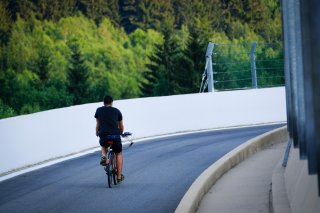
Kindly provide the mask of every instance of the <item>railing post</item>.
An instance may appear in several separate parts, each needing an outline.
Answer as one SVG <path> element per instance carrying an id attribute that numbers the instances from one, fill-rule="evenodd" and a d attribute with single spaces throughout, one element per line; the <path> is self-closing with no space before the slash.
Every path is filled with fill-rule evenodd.
<path id="1" fill-rule="evenodd" d="M 256 68 L 255 57 L 254 55 L 257 44 L 257 42 L 253 42 L 251 47 L 250 56 L 251 68 L 252 84 L 252 88 L 256 88 L 258 87 L 257 82 Z"/>
<path id="2" fill-rule="evenodd" d="M 214 45 L 214 43 L 210 42 L 209 42 L 206 53 L 207 72 L 208 89 L 208 92 L 214 92 L 214 86 L 213 73 L 212 60 L 212 56 Z"/>

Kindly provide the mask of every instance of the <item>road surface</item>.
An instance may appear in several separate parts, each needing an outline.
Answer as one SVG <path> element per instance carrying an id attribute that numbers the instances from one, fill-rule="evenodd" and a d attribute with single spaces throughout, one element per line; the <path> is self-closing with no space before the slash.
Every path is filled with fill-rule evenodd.
<path id="1" fill-rule="evenodd" d="M 107 188 L 107 180 L 103 169 L 99 164 L 101 153 L 97 152 L 63 162 L 37 170 L 0 182 L 0 212 L 6 213 L 13 212 L 89 212 L 146 212 L 150 213 L 161 212 L 166 213 L 174 211 L 185 193 L 197 177 L 207 168 L 225 154 L 244 142 L 254 137 L 276 128 L 282 125 L 265 126 L 194 133 L 149 140 L 144 142 L 134 144 L 131 148 L 123 151 L 124 159 L 124 171 L 125 179 L 124 183 L 111 189 Z M 15 158 L 24 156 L 11 156 Z"/>

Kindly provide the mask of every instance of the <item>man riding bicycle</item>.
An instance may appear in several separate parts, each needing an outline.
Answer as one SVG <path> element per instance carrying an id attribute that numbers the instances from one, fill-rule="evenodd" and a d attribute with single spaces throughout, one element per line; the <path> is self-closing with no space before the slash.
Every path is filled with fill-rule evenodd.
<path id="1" fill-rule="evenodd" d="M 122 173 L 123 160 L 122 155 L 122 146 L 121 139 L 120 135 L 123 133 L 124 129 L 123 120 L 121 112 L 116 108 L 112 106 L 113 102 L 113 98 L 110 96 L 104 96 L 104 106 L 100 107 L 96 110 L 95 116 L 96 120 L 96 136 L 99 136 L 100 140 L 99 141 L 101 148 L 102 155 L 100 163 L 103 167 L 106 163 L 106 156 L 109 145 L 110 147 L 109 141 L 113 141 L 113 150 L 116 154 L 117 174 L 117 181 L 119 184 L 124 180 L 124 176 Z"/>

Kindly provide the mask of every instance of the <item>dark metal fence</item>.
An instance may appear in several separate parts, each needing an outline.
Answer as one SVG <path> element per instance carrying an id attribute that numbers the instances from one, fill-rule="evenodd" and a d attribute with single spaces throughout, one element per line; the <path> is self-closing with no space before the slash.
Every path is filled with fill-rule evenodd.
<path id="1" fill-rule="evenodd" d="M 282 9 L 284 37 L 285 63 L 285 77 L 287 101 L 287 115 L 289 136 L 293 143 L 295 148 L 299 148 L 300 154 L 300 160 L 308 160 L 308 170 L 310 175 L 318 175 L 319 196 L 320 194 L 320 41 L 320 2 L 317 0 L 282 0 Z"/>

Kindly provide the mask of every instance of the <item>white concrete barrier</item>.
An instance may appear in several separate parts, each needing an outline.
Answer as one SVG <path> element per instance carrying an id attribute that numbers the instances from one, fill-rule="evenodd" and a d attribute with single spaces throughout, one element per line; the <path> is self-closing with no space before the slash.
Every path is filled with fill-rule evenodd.
<path id="1" fill-rule="evenodd" d="M 295 149 L 291 146 L 288 163 L 284 173 L 284 180 L 286 192 L 290 207 L 292 213 L 320 213 L 320 198 L 318 188 L 318 181 L 316 175 L 308 175 L 308 164 L 307 160 L 303 160 L 299 159 L 300 154 L 299 153 L 299 149 Z"/>
<path id="2" fill-rule="evenodd" d="M 279 122 L 286 122 L 285 91 L 284 87 L 273 88 L 197 94 L 180 95 L 163 97 L 143 98 L 115 101 L 114 106 L 120 109 L 123 113 L 125 129 L 134 133 L 136 138 L 140 138 L 178 132 L 239 126 Z M 98 140 L 95 136 L 95 122 L 94 115 L 96 108 L 102 105 L 102 103 L 94 103 L 52 110 L 0 120 L 0 175 L 34 164 L 98 146 Z"/>

